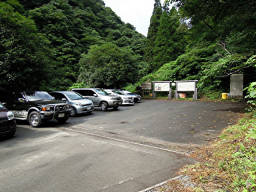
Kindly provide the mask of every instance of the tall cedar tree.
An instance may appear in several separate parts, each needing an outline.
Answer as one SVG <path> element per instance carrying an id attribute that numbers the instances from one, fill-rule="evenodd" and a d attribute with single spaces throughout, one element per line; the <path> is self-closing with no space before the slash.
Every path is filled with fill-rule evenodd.
<path id="1" fill-rule="evenodd" d="M 159 26 L 160 26 L 160 20 L 162 13 L 162 6 L 160 0 L 155 0 L 154 8 L 153 13 L 151 17 L 150 24 L 148 31 L 147 40 L 146 57 L 147 62 L 148 62 L 151 64 L 153 61 L 153 50 L 155 43 L 156 38 Z M 151 67 L 150 71 L 153 71 L 153 67 Z"/>
<path id="2" fill-rule="evenodd" d="M 156 70 L 164 64 L 173 60 L 174 60 L 180 55 L 184 52 L 185 46 L 184 34 L 185 30 L 184 26 L 181 27 L 180 18 L 176 9 L 174 8 L 173 7 L 170 11 L 167 4 L 164 5 L 163 13 L 160 19 L 160 24 L 154 45 L 153 52 L 153 69 Z"/>
<path id="3" fill-rule="evenodd" d="M 256 72 L 255 67 L 256 59 L 256 37 L 255 33 L 256 13 L 256 0 L 216 0 L 169 0 L 178 8 L 179 14 L 182 18 L 184 24 L 186 21 L 188 28 L 185 37 L 187 43 L 185 53 L 181 55 L 174 61 L 165 64 L 157 71 L 142 78 L 140 82 L 136 86 L 143 82 L 155 80 L 167 80 L 174 79 L 178 80 L 191 79 L 199 79 L 198 88 L 202 94 L 210 95 L 216 92 L 224 92 L 229 91 L 229 79 L 230 74 L 239 73 L 244 73 L 244 82 L 245 88 L 251 82 L 256 81 Z M 178 31 L 182 28 L 187 25 L 182 24 Z M 161 39 L 157 39 L 159 45 L 161 45 Z M 157 59 L 162 59 L 160 54 Z M 163 50 L 159 48 L 156 52 Z"/>

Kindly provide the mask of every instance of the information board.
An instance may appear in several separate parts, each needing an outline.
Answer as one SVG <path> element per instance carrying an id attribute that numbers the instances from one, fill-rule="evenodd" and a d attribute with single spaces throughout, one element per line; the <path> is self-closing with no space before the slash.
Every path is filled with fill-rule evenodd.
<path id="1" fill-rule="evenodd" d="M 182 91 L 186 92 L 195 91 L 196 87 L 196 82 L 177 82 L 176 89 L 177 87 L 177 91 L 181 92 Z"/>
<path id="2" fill-rule="evenodd" d="M 170 83 L 168 82 L 166 83 L 154 83 L 154 91 L 157 92 L 169 92 L 170 90 Z"/>
<path id="3" fill-rule="evenodd" d="M 143 83 L 141 87 L 142 87 L 143 90 L 152 90 L 152 84 L 150 83 Z"/>

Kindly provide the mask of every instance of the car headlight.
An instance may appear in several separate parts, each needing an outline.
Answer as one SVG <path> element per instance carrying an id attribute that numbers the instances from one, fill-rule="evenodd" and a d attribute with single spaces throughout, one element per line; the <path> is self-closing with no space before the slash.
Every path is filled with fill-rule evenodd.
<path id="1" fill-rule="evenodd" d="M 43 106 L 42 109 L 42 111 L 51 111 L 51 106 Z"/>
<path id="2" fill-rule="evenodd" d="M 14 119 L 14 115 L 13 112 L 9 111 L 8 113 L 7 111 L 7 116 L 8 120 L 13 120 Z"/>

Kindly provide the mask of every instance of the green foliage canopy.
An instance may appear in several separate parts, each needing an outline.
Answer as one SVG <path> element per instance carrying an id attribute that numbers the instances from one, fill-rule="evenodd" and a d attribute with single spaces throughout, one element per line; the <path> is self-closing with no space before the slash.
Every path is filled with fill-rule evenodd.
<path id="1" fill-rule="evenodd" d="M 129 48 L 121 48 L 116 45 L 112 43 L 104 43 L 106 44 L 92 46 L 87 54 L 83 55 L 79 63 L 81 67 L 80 72 L 79 78 L 79 82 L 82 82 L 87 85 L 94 87 L 103 87 L 120 88 L 128 83 L 132 83 L 136 82 L 137 78 L 137 71 L 138 67 L 137 63 L 138 59 Z"/>
<path id="2" fill-rule="evenodd" d="M 163 30 L 166 28 L 172 29 L 176 28 L 174 24 L 169 24 L 172 22 L 167 22 L 167 14 L 165 6 L 161 17 L 162 25 L 159 25 L 153 54 L 154 62 L 153 66 L 157 66 L 154 72 L 143 77 L 136 85 L 137 86 L 146 81 L 153 80 L 172 80 L 195 79 L 199 80 L 198 86 L 202 92 L 212 90 L 229 92 L 229 75 L 236 73 L 244 73 L 245 77 L 245 86 L 256 80 L 256 73 L 253 56 L 256 54 L 256 32 L 255 28 L 256 18 L 256 2 L 252 0 L 239 1 L 227 0 L 169 0 L 178 11 L 180 26 L 184 26 L 182 38 L 175 38 L 175 33 L 164 33 L 172 30 Z M 175 51 L 178 51 L 177 58 L 170 58 L 175 55 Z M 184 46 L 184 53 L 177 49 Z M 172 55 L 169 50 L 174 47 Z"/>
<path id="3" fill-rule="evenodd" d="M 48 48 L 49 43 L 47 39 L 40 33 L 38 31 L 34 21 L 28 18 L 18 11 L 23 11 L 22 5 L 18 1 L 14 0 L 4 2 L 0 2 L 0 87 L 10 90 L 31 89 L 40 88 L 40 82 L 47 78 L 48 72 L 47 74 L 48 62 L 50 61 Z"/>
<path id="4" fill-rule="evenodd" d="M 170 11 L 166 5 L 165 4 L 165 8 L 161 16 L 160 21 L 160 25 L 158 28 L 158 30 L 153 51 L 153 69 L 159 69 L 162 65 L 175 59 L 184 52 L 186 43 L 184 37 L 184 35 L 186 31 L 186 27 L 182 27 L 180 22 L 180 18 L 176 9 L 174 8 L 173 7 Z"/>
<path id="5" fill-rule="evenodd" d="M 128 50 L 131 50 L 132 57 L 136 58 L 137 64 L 136 69 L 140 69 L 140 71 L 133 70 L 134 74 L 146 75 L 147 71 L 143 68 L 149 66 L 144 62 L 145 42 L 146 38 L 142 35 L 138 33 L 132 25 L 124 23 L 110 8 L 106 7 L 102 0 L 39 0 L 35 1 L 21 0 L 3 0 L 0 5 L 0 30 L 1 42 L 0 47 L 1 87 L 6 87 L 13 86 L 13 90 L 19 88 L 54 90 L 64 90 L 76 83 L 79 75 L 79 61 L 82 54 L 87 54 L 89 49 L 93 45 L 101 45 L 109 42 Z"/>

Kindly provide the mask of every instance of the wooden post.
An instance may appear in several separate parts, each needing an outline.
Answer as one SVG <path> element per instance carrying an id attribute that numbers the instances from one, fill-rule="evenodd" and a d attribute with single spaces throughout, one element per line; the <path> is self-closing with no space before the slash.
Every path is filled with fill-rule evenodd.
<path id="1" fill-rule="evenodd" d="M 168 98 L 170 101 L 172 98 L 172 92 L 171 81 L 170 84 L 170 88 Z"/>

